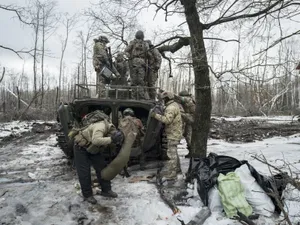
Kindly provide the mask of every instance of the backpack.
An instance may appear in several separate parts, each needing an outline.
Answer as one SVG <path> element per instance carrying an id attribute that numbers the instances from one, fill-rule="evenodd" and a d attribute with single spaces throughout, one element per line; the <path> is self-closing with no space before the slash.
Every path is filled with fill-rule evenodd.
<path id="1" fill-rule="evenodd" d="M 134 43 L 132 51 L 132 55 L 131 56 L 132 58 L 136 57 L 143 58 L 145 57 L 149 48 L 146 42 L 142 40 L 135 40 Z"/>
<path id="2" fill-rule="evenodd" d="M 130 132 L 133 132 L 139 135 L 140 131 L 139 127 L 143 125 L 140 124 L 139 126 L 139 121 L 135 118 L 130 116 L 126 116 L 120 120 L 118 128 L 123 132 L 125 136 Z"/>
<path id="3" fill-rule="evenodd" d="M 104 120 L 109 120 L 109 118 L 106 114 L 99 110 L 95 110 L 97 111 L 94 111 L 90 113 L 85 116 L 84 117 L 82 120 L 82 128 L 86 128 L 87 127 L 91 124 Z"/>
<path id="4" fill-rule="evenodd" d="M 104 113 L 100 110 L 96 110 L 84 116 L 81 122 L 81 126 L 79 128 L 77 127 L 72 128 L 68 135 L 69 139 L 72 141 L 73 141 L 75 137 L 80 133 L 78 132 L 85 130 L 88 126 L 92 124 L 106 119 L 107 120 L 109 120 L 109 117 Z"/>

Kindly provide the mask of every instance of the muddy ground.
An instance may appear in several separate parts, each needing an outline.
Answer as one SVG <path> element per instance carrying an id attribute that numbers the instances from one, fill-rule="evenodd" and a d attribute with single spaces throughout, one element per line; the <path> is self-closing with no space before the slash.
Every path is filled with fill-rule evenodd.
<path id="1" fill-rule="evenodd" d="M 224 118 L 220 119 L 213 118 L 212 121 L 209 137 L 215 139 L 221 139 L 230 142 L 252 142 L 269 138 L 276 136 L 281 136 L 283 137 L 292 135 L 300 132 L 300 123 L 297 121 L 292 122 L 290 121 L 266 120 L 244 119 L 240 119 L 233 121 L 229 121 Z"/>
<path id="2" fill-rule="evenodd" d="M 83 201 L 76 188 L 77 179 L 75 172 L 66 158 L 57 146 L 55 134 L 58 127 L 54 124 L 46 123 L 42 124 L 31 124 L 31 128 L 20 133 L 1 138 L 0 143 L 0 225 L 38 225 L 47 224 L 60 225 L 73 224 L 82 225 L 89 224 L 161 224 L 165 220 L 169 220 L 169 224 L 178 224 L 173 222 L 171 213 L 168 219 L 163 216 L 169 209 L 159 199 L 159 194 L 155 186 L 141 182 L 132 184 L 125 178 L 118 176 L 113 182 L 113 188 L 119 194 L 119 198 L 112 200 L 99 196 L 95 197 L 101 203 L 94 208 Z M 227 121 L 223 119 L 213 119 L 209 138 L 222 139 L 231 142 L 251 142 L 275 136 L 288 136 L 300 132 L 300 125 L 296 122 L 292 124 L 288 123 L 270 123 L 265 121 L 247 120 Z M 136 217 L 132 215 L 140 215 L 149 211 L 148 219 L 156 222 L 150 223 L 145 223 L 144 217 Z M 184 144 L 180 148 L 179 154 L 182 160 L 187 152 Z M 132 172 L 133 175 L 144 175 L 154 171 Z M 154 218 L 152 212 L 159 206 L 159 212 Z"/>

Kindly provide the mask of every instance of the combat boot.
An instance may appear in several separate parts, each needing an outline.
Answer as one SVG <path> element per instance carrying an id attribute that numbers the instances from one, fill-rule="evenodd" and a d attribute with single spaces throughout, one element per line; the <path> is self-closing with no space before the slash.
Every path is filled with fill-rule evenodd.
<path id="1" fill-rule="evenodd" d="M 91 197 L 84 198 L 84 200 L 92 204 L 96 204 L 97 202 L 97 201 L 93 196 L 89 196 Z"/>
<path id="2" fill-rule="evenodd" d="M 118 197 L 117 193 L 116 193 L 111 190 L 106 192 L 101 191 L 100 195 L 105 197 L 116 198 Z"/>

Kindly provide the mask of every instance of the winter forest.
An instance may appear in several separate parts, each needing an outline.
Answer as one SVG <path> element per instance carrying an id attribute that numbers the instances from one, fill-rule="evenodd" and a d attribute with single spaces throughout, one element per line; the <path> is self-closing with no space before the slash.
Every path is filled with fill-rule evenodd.
<path id="1" fill-rule="evenodd" d="M 1 0 L 0 7 L 0 224 L 11 225 L 20 224 L 83 225 L 118 224 L 169 225 L 237 225 L 241 224 L 258 225 L 300 225 L 300 156 L 299 152 L 300 134 L 300 25 L 300 0 L 59 0 Z M 104 85 L 104 69 L 113 71 L 120 54 L 127 71 L 122 78 L 119 71 L 111 72 L 126 84 L 113 88 L 113 79 Z M 151 67 L 150 56 L 163 59 L 161 65 Z M 145 82 L 155 93 L 150 97 L 143 94 Z M 136 85 L 128 81 L 133 77 L 143 80 Z M 88 87 L 92 84 L 96 94 L 90 94 Z M 156 89 L 150 83 L 157 78 Z M 125 92 L 118 93 L 118 87 Z M 115 97 L 109 96 L 111 90 Z"/>
<path id="2" fill-rule="evenodd" d="M 204 77 L 202 70 L 195 74 L 195 62 L 189 44 L 194 45 L 188 38 L 193 38 L 189 31 L 190 27 L 185 14 L 186 7 L 179 1 L 102 1 L 83 4 L 79 2 L 75 11 L 69 3 L 62 7 L 58 1 L 29 0 L 4 3 L 0 5 L 1 16 L 16 29 L 8 29 L 3 23 L 2 28 L 5 33 L 0 44 L 1 63 L 1 111 L 10 114 L 17 111 L 22 112 L 27 108 L 36 108 L 45 112 L 44 116 L 49 117 L 47 113 L 54 112 L 61 99 L 68 102 L 73 100 L 75 83 L 95 83 L 95 73 L 92 66 L 92 53 L 93 39 L 102 34 L 109 37 L 114 56 L 132 40 L 137 29 L 143 30 L 147 39 L 151 39 L 156 47 L 169 46 L 176 47 L 162 52 L 164 57 L 157 85 L 176 93 L 184 89 L 194 94 L 197 86 L 210 86 L 211 90 L 212 113 L 218 115 L 242 115 L 247 116 L 281 114 L 296 114 L 299 107 L 299 72 L 296 68 L 300 60 L 298 46 L 299 45 L 298 12 L 299 3 L 295 1 L 266 1 L 262 3 L 243 1 L 190 1 L 199 13 L 199 21 L 202 25 L 204 45 L 208 64 L 209 81 L 202 82 L 204 78 L 195 79 L 195 77 Z"/>

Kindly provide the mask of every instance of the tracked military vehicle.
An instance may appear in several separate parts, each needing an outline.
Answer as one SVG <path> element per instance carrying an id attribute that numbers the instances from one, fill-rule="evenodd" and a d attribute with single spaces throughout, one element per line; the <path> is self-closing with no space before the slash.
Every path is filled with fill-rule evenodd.
<path id="1" fill-rule="evenodd" d="M 124 110 L 129 107 L 133 109 L 136 117 L 140 119 L 146 129 L 145 134 L 140 146 L 134 146 L 132 149 L 130 159 L 128 163 L 130 165 L 139 163 L 142 156 L 145 161 L 163 159 L 166 146 L 166 141 L 164 137 L 163 126 L 159 121 L 149 117 L 151 110 L 162 111 L 162 106 L 159 101 L 153 99 L 151 100 L 139 99 L 138 95 L 133 97 L 133 93 L 137 93 L 139 88 L 149 89 L 149 87 L 129 86 L 106 86 L 104 97 L 99 98 L 97 94 L 98 87 L 95 85 L 84 85 L 76 84 L 74 101 L 70 103 L 64 103 L 59 106 L 58 113 L 58 119 L 62 128 L 57 134 L 57 141 L 67 157 L 71 159 L 73 158 L 73 144 L 68 135 L 73 126 L 80 126 L 81 120 L 88 113 L 95 110 L 103 110 L 110 118 L 113 124 L 118 127 L 119 120 Z"/>

